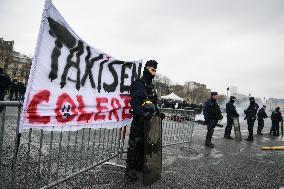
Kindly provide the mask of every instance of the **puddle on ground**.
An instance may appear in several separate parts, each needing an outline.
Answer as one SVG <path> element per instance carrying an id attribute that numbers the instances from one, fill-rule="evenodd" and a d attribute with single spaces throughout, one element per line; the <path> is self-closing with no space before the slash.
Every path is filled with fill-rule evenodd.
<path id="1" fill-rule="evenodd" d="M 223 162 L 223 159 L 219 159 L 219 160 L 211 164 L 216 165 L 217 165 Z"/>
<path id="2" fill-rule="evenodd" d="M 189 157 L 190 160 L 196 160 L 201 158 L 204 157 L 204 154 L 197 154 L 199 155 Z"/>
<path id="3" fill-rule="evenodd" d="M 208 148 L 204 149 L 207 151 L 204 152 L 204 156 L 209 156 L 215 158 L 219 158 L 223 156 L 224 155 L 220 152 L 222 151 L 218 151 L 215 149 L 206 149 Z"/>

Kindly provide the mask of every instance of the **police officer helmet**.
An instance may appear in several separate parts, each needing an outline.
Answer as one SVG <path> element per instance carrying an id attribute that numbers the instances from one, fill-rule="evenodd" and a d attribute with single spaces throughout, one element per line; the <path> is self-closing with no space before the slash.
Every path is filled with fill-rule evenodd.
<path id="1" fill-rule="evenodd" d="M 236 98 L 235 96 L 234 96 L 230 96 L 230 100 L 234 100 L 235 102 Z"/>
<path id="2" fill-rule="evenodd" d="M 156 113 L 155 112 L 155 108 L 154 104 L 150 102 L 151 103 L 146 103 L 142 106 L 143 112 L 146 112 L 144 113 L 148 112 L 152 114 Z"/>
<path id="3" fill-rule="evenodd" d="M 145 65 L 145 67 L 149 66 L 154 68 L 157 69 L 157 65 L 158 65 L 157 61 L 153 60 L 148 60 Z"/>
<path id="4" fill-rule="evenodd" d="M 218 92 L 211 92 L 211 94 L 210 92 L 211 96 L 215 96 L 218 95 Z"/>

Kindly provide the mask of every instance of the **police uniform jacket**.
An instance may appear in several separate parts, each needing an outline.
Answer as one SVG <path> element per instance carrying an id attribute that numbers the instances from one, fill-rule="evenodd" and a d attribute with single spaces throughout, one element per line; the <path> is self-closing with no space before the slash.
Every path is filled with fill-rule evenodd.
<path id="1" fill-rule="evenodd" d="M 232 100 L 230 100 L 226 105 L 226 110 L 227 116 L 228 118 L 239 117 L 239 114 L 237 113 L 235 105 L 234 105 Z"/>
<path id="2" fill-rule="evenodd" d="M 218 120 L 222 118 L 222 114 L 219 106 L 216 100 L 215 100 L 211 98 L 212 99 L 208 99 L 204 104 L 203 109 L 204 119 L 206 120 L 210 120 L 210 119 L 214 120 Z"/>
<path id="3" fill-rule="evenodd" d="M 264 119 L 268 117 L 264 109 L 265 108 L 261 108 L 261 110 L 260 108 L 257 114 L 258 118 L 259 119 Z"/>

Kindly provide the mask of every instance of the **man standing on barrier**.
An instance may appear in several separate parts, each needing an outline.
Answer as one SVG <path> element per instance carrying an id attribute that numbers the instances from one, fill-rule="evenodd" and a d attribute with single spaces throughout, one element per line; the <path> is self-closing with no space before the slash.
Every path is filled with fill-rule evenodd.
<path id="1" fill-rule="evenodd" d="M 250 103 L 249 107 L 245 110 L 244 111 L 245 115 L 246 115 L 244 119 L 246 120 L 247 118 L 248 129 L 249 135 L 247 139 L 244 140 L 249 141 L 253 141 L 253 131 L 254 123 L 256 119 L 256 116 L 259 106 L 255 101 L 254 97 L 250 97 L 249 99 Z"/>
<path id="2" fill-rule="evenodd" d="M 161 115 L 157 106 L 157 95 L 154 88 L 152 81 L 156 74 L 157 66 L 158 63 L 154 60 L 150 60 L 146 62 L 143 73 L 143 76 L 132 83 L 130 92 L 131 98 L 131 105 L 133 110 L 132 115 L 133 113 L 133 120 L 131 124 L 130 132 L 129 137 L 129 145 L 127 153 L 126 168 L 125 173 L 126 177 L 133 181 L 138 180 L 137 172 L 142 171 L 144 162 L 144 120 L 149 120 L 155 115 L 160 115 L 163 120 L 164 114 Z"/>
<path id="3" fill-rule="evenodd" d="M 263 135 L 262 132 L 262 130 L 264 126 L 264 119 L 268 117 L 265 111 L 266 106 L 264 104 L 263 107 L 259 109 L 258 113 L 257 114 L 258 125 L 257 134 L 259 135 Z"/>
<path id="4" fill-rule="evenodd" d="M 0 69 L 0 101 L 4 101 L 5 97 L 6 91 L 9 87 L 11 82 L 10 77 L 9 78 L 8 74 L 5 73 L 3 68 L 1 66 Z M 0 106 L 0 112 L 2 112 L 3 108 L 4 107 Z"/>
<path id="5" fill-rule="evenodd" d="M 207 125 L 207 132 L 206 136 L 205 145 L 207 147 L 214 148 L 214 144 L 211 141 L 214 131 L 214 129 L 218 122 L 218 120 L 222 120 L 223 118 L 220 108 L 216 100 L 218 99 L 218 93 L 216 92 L 211 92 L 211 98 L 207 100 L 204 104 L 203 109 L 203 111 L 205 122 Z"/>
<path id="6" fill-rule="evenodd" d="M 230 136 L 231 134 L 231 133 L 233 122 L 233 118 L 235 117 L 239 117 L 239 115 L 236 110 L 236 106 L 235 108 L 234 103 L 236 99 L 236 97 L 232 96 L 230 96 L 230 100 L 226 105 L 227 121 L 227 125 L 225 129 L 224 139 L 225 138 L 230 139 L 234 139 Z"/>

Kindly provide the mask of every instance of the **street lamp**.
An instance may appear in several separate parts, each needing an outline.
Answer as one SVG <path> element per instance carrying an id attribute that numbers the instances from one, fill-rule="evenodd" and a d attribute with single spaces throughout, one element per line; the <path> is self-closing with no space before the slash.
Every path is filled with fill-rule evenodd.
<path id="1" fill-rule="evenodd" d="M 228 97 L 229 87 L 227 87 L 227 99 Z"/>

